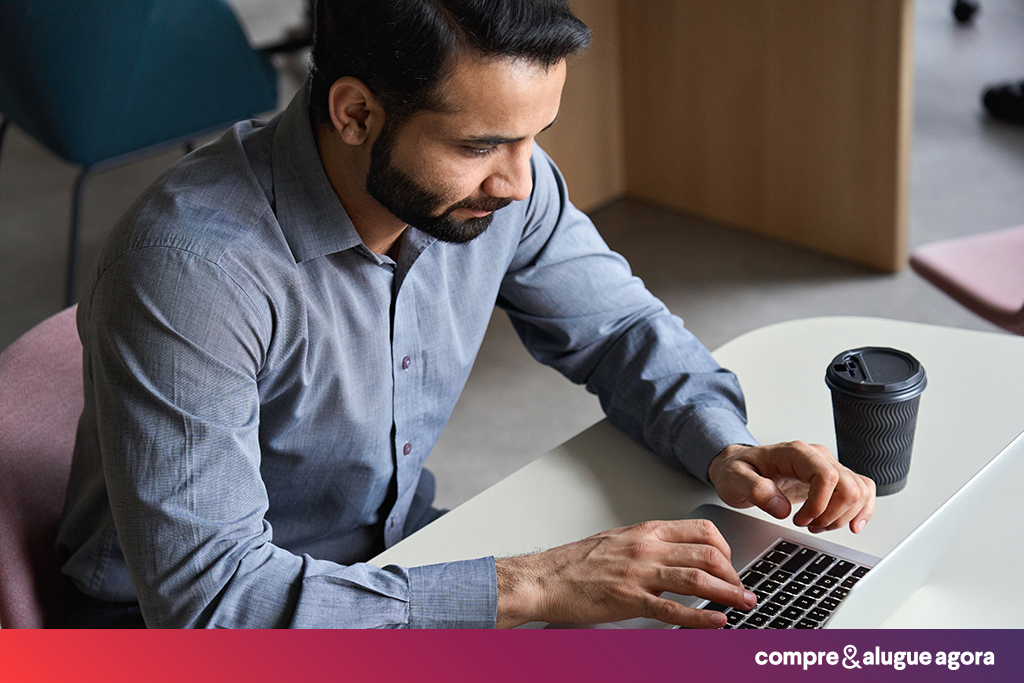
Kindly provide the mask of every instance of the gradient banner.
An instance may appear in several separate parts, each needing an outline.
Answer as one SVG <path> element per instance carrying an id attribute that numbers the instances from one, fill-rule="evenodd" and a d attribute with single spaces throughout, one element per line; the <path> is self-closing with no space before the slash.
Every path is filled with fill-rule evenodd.
<path id="1" fill-rule="evenodd" d="M 1024 681 L 1024 638 L 1021 631 L 660 631 L 585 630 L 489 632 L 245 631 L 192 632 L 170 631 L 7 631 L 0 631 L 0 681 L 67 682 L 272 681 L 314 679 L 337 681 L 493 681 L 497 682 L 548 681 L 646 681 L 745 680 L 769 683 L 776 681 Z"/>

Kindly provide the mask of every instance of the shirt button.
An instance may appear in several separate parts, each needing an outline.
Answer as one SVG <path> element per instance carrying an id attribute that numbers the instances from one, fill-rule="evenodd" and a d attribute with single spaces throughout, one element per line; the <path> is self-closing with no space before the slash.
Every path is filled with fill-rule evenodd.
<path id="1" fill-rule="evenodd" d="M 409 356 L 405 356 L 401 362 L 401 366 L 403 370 L 408 370 L 411 365 L 411 359 Z"/>
<path id="2" fill-rule="evenodd" d="M 411 451 L 412 451 L 412 447 L 411 443 L 406 443 L 404 446 L 403 450 L 403 454 L 407 456 L 410 455 Z"/>

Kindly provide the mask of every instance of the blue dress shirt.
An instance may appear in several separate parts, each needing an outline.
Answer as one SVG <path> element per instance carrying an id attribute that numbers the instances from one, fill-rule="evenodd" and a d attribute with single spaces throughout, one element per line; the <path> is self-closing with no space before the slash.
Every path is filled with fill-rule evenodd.
<path id="1" fill-rule="evenodd" d="M 465 384 L 495 304 L 506 311 L 531 354 L 597 394 L 609 418 L 641 443 L 705 479 L 711 458 L 730 443 L 750 443 L 739 385 L 604 243 L 588 218 L 570 204 L 562 176 L 539 147 L 532 156 L 533 195 L 498 211 L 487 233 L 464 246 L 441 243 L 411 227 L 404 232 L 397 263 L 365 248 L 321 167 L 303 89 L 284 113 L 267 123 L 245 122 L 177 164 L 148 189 L 116 227 L 77 315 L 84 352 L 85 402 L 57 547 L 64 571 L 85 594 L 110 601 L 139 601 L 147 625 L 165 627 L 494 627 L 497 598 L 494 558 L 409 568 L 364 563 L 420 523 L 409 517 L 415 498 L 431 495 L 422 469 Z"/>

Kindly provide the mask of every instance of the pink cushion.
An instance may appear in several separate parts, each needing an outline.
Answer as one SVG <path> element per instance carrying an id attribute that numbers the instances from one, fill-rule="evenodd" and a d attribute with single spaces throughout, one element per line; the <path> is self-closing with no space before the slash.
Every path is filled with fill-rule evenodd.
<path id="1" fill-rule="evenodd" d="M 82 351 L 75 324 L 75 306 L 44 321 L 26 333 L 0 354 L 0 627 L 41 627 L 56 603 L 59 577 L 53 555 L 55 530 L 65 497 L 77 422 L 82 410 Z"/>
<path id="2" fill-rule="evenodd" d="M 929 244 L 917 250 L 910 259 L 914 270 L 968 308 L 996 324 L 1018 334 L 1024 334 L 1024 225 L 1004 230 Z"/>

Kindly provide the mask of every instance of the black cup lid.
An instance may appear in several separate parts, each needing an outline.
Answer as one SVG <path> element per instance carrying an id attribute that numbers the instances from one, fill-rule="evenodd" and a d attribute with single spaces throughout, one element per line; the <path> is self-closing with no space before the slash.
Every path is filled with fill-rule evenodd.
<path id="1" fill-rule="evenodd" d="M 924 368 L 911 354 L 895 349 L 883 347 L 864 347 L 843 352 L 834 358 L 826 373 L 826 382 L 831 389 L 862 396 L 892 396 L 906 394 L 905 398 L 910 398 L 924 390 L 926 379 Z"/>

